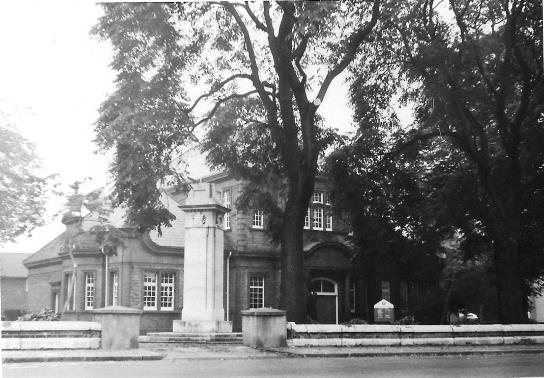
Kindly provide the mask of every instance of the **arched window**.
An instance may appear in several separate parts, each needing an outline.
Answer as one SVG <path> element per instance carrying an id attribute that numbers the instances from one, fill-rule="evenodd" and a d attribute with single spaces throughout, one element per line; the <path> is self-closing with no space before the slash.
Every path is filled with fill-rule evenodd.
<path id="1" fill-rule="evenodd" d="M 337 295 L 337 283 L 330 279 L 326 278 L 314 278 L 311 285 L 313 291 L 317 294 L 324 295 Z"/>

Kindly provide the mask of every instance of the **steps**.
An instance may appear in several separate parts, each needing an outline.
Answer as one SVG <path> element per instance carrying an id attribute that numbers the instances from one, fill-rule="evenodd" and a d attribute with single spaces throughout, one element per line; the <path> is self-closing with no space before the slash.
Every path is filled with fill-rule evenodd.
<path id="1" fill-rule="evenodd" d="M 175 343 L 198 344 L 242 344 L 242 333 L 185 333 L 163 332 L 151 332 L 146 335 L 139 337 L 139 343 Z"/>

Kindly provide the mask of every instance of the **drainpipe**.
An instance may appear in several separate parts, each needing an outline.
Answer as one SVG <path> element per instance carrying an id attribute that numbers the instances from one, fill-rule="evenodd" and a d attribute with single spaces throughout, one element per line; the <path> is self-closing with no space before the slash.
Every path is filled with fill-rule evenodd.
<path id="1" fill-rule="evenodd" d="M 105 292 L 104 299 L 104 307 L 108 307 L 108 290 L 109 262 L 109 257 L 106 253 L 105 258 L 105 283 L 104 294 Z"/>
<path id="2" fill-rule="evenodd" d="M 104 247 L 103 245 L 100 249 L 101 253 L 104 255 L 105 263 L 104 270 L 105 268 L 104 279 L 104 307 L 108 307 L 108 267 L 109 269 L 108 262 L 108 257 L 107 253 L 105 253 Z"/>
<path id="3" fill-rule="evenodd" d="M 230 300 L 230 278 L 229 280 L 230 274 L 230 259 L 232 255 L 232 251 L 230 251 L 227 258 L 227 270 L 226 274 L 227 276 L 226 280 L 227 284 L 227 288 L 226 309 L 226 319 L 227 323 L 229 321 L 229 317 L 230 307 L 229 308 Z"/>

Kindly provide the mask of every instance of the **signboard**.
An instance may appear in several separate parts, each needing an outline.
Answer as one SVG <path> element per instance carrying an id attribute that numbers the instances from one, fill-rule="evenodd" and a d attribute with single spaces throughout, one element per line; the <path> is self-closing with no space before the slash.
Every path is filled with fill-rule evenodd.
<path id="1" fill-rule="evenodd" d="M 384 299 L 383 299 L 374 305 L 374 323 L 392 323 L 394 320 L 394 305 Z"/>

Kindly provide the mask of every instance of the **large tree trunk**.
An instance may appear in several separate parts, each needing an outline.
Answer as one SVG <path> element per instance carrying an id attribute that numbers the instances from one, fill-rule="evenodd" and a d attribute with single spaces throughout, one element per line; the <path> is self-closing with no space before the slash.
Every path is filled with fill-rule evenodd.
<path id="1" fill-rule="evenodd" d="M 497 283 L 497 289 L 500 321 L 503 323 L 522 323 L 527 321 L 526 304 L 526 300 L 520 273 L 519 254 L 519 246 L 518 241 L 514 234 L 505 227 L 500 227 L 494 234 L 494 248 Z"/>
<path id="2" fill-rule="evenodd" d="M 287 320 L 299 323 L 306 323 L 307 309 L 306 303 L 307 297 L 307 284 L 304 272 L 303 235 L 304 219 L 314 187 L 315 179 L 315 164 L 309 164 L 303 159 L 298 159 L 298 167 L 288 172 L 288 183 L 289 187 L 285 209 L 281 239 L 281 265 L 280 308 L 287 312 Z"/>
<path id="3" fill-rule="evenodd" d="M 302 221 L 300 219 L 303 212 L 296 207 L 301 207 L 294 205 L 290 207 L 287 207 L 284 222 L 281 241 L 281 265 L 282 269 L 281 273 L 280 302 L 280 308 L 287 312 L 287 320 L 303 324 L 306 320 L 306 283 L 303 265 L 304 258 L 303 253 L 303 214 Z"/>

